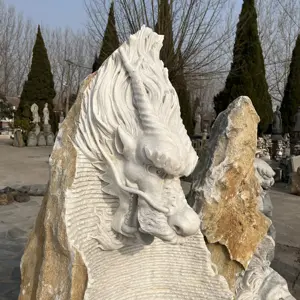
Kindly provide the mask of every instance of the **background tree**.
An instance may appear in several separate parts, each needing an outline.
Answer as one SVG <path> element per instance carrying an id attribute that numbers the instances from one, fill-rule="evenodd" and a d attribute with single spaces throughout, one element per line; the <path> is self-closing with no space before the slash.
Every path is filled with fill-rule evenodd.
<path id="1" fill-rule="evenodd" d="M 179 65 L 179 59 L 172 60 L 174 53 L 178 57 L 179 52 L 183 53 L 181 63 L 183 67 L 184 74 L 189 91 L 199 87 L 198 83 L 203 81 L 204 77 L 207 81 L 221 72 L 226 71 L 228 63 L 231 59 L 227 47 L 223 47 L 227 41 L 230 45 L 235 24 L 235 20 L 232 16 L 234 11 L 233 7 L 238 3 L 234 0 L 189 0 L 185 1 L 179 0 L 170 0 L 171 10 L 171 24 L 165 21 L 165 27 L 169 26 L 173 32 L 173 42 L 174 51 L 169 51 L 170 57 L 164 61 L 169 70 L 170 77 L 176 72 L 182 72 L 182 66 Z M 159 26 L 158 18 L 166 12 L 161 8 L 163 5 L 160 0 L 114 0 L 115 17 L 118 34 L 121 42 L 125 41 L 129 35 L 138 31 L 143 24 L 153 29 Z M 88 23 L 88 29 L 90 36 L 98 42 L 102 40 L 105 31 L 106 21 L 106 17 L 105 12 L 108 12 L 107 0 L 85 0 L 86 10 L 89 16 Z"/>
<path id="2" fill-rule="evenodd" d="M 292 60 L 290 66 L 290 71 L 287 82 L 284 92 L 284 96 L 282 102 L 280 110 L 282 115 L 283 129 L 285 133 L 290 133 L 293 128 L 294 122 L 293 118 L 297 111 L 297 108 L 300 104 L 300 35 L 299 33 L 296 43 L 292 56 Z"/>
<path id="3" fill-rule="evenodd" d="M 4 94 L 0 93 L 0 120 L 3 119 L 12 119 L 13 115 L 13 105 L 8 102 Z"/>
<path id="4" fill-rule="evenodd" d="M 216 113 L 218 114 L 226 108 L 236 98 L 243 95 L 250 97 L 256 110 L 259 115 L 261 120 L 259 126 L 260 131 L 264 132 L 272 121 L 272 115 L 273 115 L 271 98 L 268 90 L 268 86 L 265 75 L 265 69 L 263 55 L 258 33 L 257 15 L 254 0 L 244 0 L 237 28 L 236 39 L 233 52 L 233 60 L 229 74 L 226 80 L 225 87 L 214 99 Z"/>
<path id="5" fill-rule="evenodd" d="M 110 7 L 110 11 L 109 11 L 107 24 L 102 42 L 102 45 L 98 59 L 94 61 L 93 68 L 93 72 L 97 71 L 102 64 L 119 46 L 119 41 L 116 26 L 114 11 L 114 1 L 112 1 Z"/>
<path id="6" fill-rule="evenodd" d="M 29 115 L 28 110 L 34 102 L 39 106 L 39 113 L 41 116 L 45 103 L 48 103 L 48 106 L 50 114 L 50 120 L 52 123 L 53 131 L 56 132 L 56 122 L 54 114 L 53 109 L 52 101 L 56 93 L 54 87 L 53 74 L 52 76 L 51 68 L 47 52 L 41 32 L 40 26 L 38 26 L 35 44 L 33 48 L 31 68 L 29 73 L 28 78 L 24 85 L 18 109 L 16 113 L 16 119 L 30 119 L 30 113 Z"/>
<path id="7" fill-rule="evenodd" d="M 158 14 L 157 22 L 155 26 L 155 31 L 159 34 L 165 35 L 164 36 L 163 46 L 160 52 L 160 57 L 164 64 L 169 70 L 169 78 L 177 93 L 179 100 L 181 112 L 181 116 L 186 129 L 189 135 L 193 135 L 193 125 L 191 113 L 190 96 L 188 90 L 187 85 L 184 74 L 183 63 L 181 52 L 175 53 L 173 37 L 173 31 L 172 26 L 173 22 L 172 17 L 172 8 L 168 0 L 160 0 Z"/>

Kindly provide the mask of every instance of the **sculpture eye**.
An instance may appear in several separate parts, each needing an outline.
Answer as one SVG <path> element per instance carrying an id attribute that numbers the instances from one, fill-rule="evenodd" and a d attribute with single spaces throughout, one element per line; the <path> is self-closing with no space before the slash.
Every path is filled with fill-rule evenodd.
<path id="1" fill-rule="evenodd" d="M 158 169 L 157 168 L 156 173 L 159 177 L 163 179 L 167 176 L 166 172 L 162 169 Z"/>
<path id="2" fill-rule="evenodd" d="M 148 172 L 156 175 L 163 179 L 167 176 L 167 174 L 164 170 L 160 168 L 156 168 L 155 166 L 151 165 L 147 165 L 146 168 Z"/>

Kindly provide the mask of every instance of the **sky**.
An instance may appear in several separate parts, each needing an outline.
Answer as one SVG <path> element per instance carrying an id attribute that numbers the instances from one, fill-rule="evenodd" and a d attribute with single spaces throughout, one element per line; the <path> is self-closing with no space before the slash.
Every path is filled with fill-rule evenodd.
<path id="1" fill-rule="evenodd" d="M 76 29 L 84 28 L 86 21 L 86 14 L 84 6 L 84 0 L 4 0 L 5 3 L 9 5 L 14 5 L 18 12 L 23 12 L 25 18 L 29 18 L 35 23 L 43 26 L 56 27 L 70 27 Z"/>
<path id="2" fill-rule="evenodd" d="M 25 17 L 31 19 L 34 23 L 39 24 L 43 26 L 50 27 L 70 27 L 74 29 L 79 29 L 84 28 L 86 24 L 87 16 L 84 5 L 84 0 L 4 0 L 5 3 L 14 5 L 17 11 L 23 13 Z M 236 0 L 239 5 L 237 5 L 237 9 L 240 9 L 240 6 L 243 0 Z"/>
<path id="3" fill-rule="evenodd" d="M 5 3 L 15 5 L 17 12 L 23 12 L 24 16 L 31 19 L 34 23 L 39 24 L 43 26 L 56 27 L 70 27 L 74 29 L 84 28 L 86 23 L 87 15 L 85 11 L 84 4 L 84 0 L 4 0 Z M 242 0 L 235 0 L 240 4 L 242 3 Z"/>

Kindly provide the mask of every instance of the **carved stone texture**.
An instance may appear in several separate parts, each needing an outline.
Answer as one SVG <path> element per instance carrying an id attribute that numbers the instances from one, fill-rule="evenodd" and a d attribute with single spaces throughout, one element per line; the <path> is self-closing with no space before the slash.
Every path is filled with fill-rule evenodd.
<path id="1" fill-rule="evenodd" d="M 241 274 L 237 281 L 236 300 L 248 300 L 252 299 L 259 300 L 296 300 L 289 292 L 287 283 L 285 279 L 270 267 L 270 264 L 274 257 L 275 242 L 270 236 L 266 236 L 258 246 L 246 271 Z"/>
<path id="2" fill-rule="evenodd" d="M 246 97 L 240 97 L 230 104 L 227 110 L 221 113 L 217 118 L 213 126 L 209 142 L 195 170 L 190 196 L 194 201 L 194 207 L 201 217 L 202 221 L 201 228 L 208 242 L 213 258 L 218 255 L 220 247 L 212 244 L 218 243 L 224 245 L 227 249 L 230 259 L 244 268 L 246 268 L 256 248 L 267 232 L 271 221 L 258 211 L 258 199 L 262 189 L 255 175 L 254 162 L 257 140 L 257 126 L 259 119 L 250 99 Z M 229 270 L 222 273 L 231 285 L 235 277 Z M 224 257 L 227 263 L 229 258 Z M 237 265 L 235 270 L 239 270 Z"/>
<path id="3" fill-rule="evenodd" d="M 144 26 L 106 60 L 99 70 L 84 81 L 76 101 L 60 128 L 50 160 L 51 172 L 49 186 L 36 222 L 35 228 L 30 237 L 21 264 L 22 281 L 19 300 L 36 299 L 84 300 L 161 299 L 204 299 L 209 300 L 232 299 L 233 295 L 224 278 L 214 271 L 204 239 L 199 229 L 200 223 L 199 217 L 187 204 L 179 179 L 183 175 L 187 176 L 193 171 L 198 159 L 181 120 L 178 97 L 168 78 L 167 72 L 159 58 L 163 38 Z"/>

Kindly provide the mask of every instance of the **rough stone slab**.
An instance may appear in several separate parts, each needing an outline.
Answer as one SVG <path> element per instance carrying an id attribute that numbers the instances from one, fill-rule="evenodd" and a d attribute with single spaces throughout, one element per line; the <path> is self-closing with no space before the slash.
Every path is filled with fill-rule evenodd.
<path id="1" fill-rule="evenodd" d="M 236 265 L 234 267 L 237 271 L 246 268 L 256 248 L 267 232 L 271 221 L 258 211 L 258 199 L 261 188 L 255 175 L 254 162 L 257 139 L 257 126 L 259 119 L 249 97 L 240 97 L 229 105 L 228 109 L 220 114 L 214 123 L 207 147 L 204 151 L 194 172 L 194 176 L 190 198 L 197 212 L 201 215 L 202 223 L 201 227 L 208 242 L 213 257 L 224 255 L 220 247 L 211 245 L 217 243 L 226 246 L 231 260 L 235 261 Z M 232 273 L 230 268 L 222 273 L 228 281 L 232 283 Z"/>

